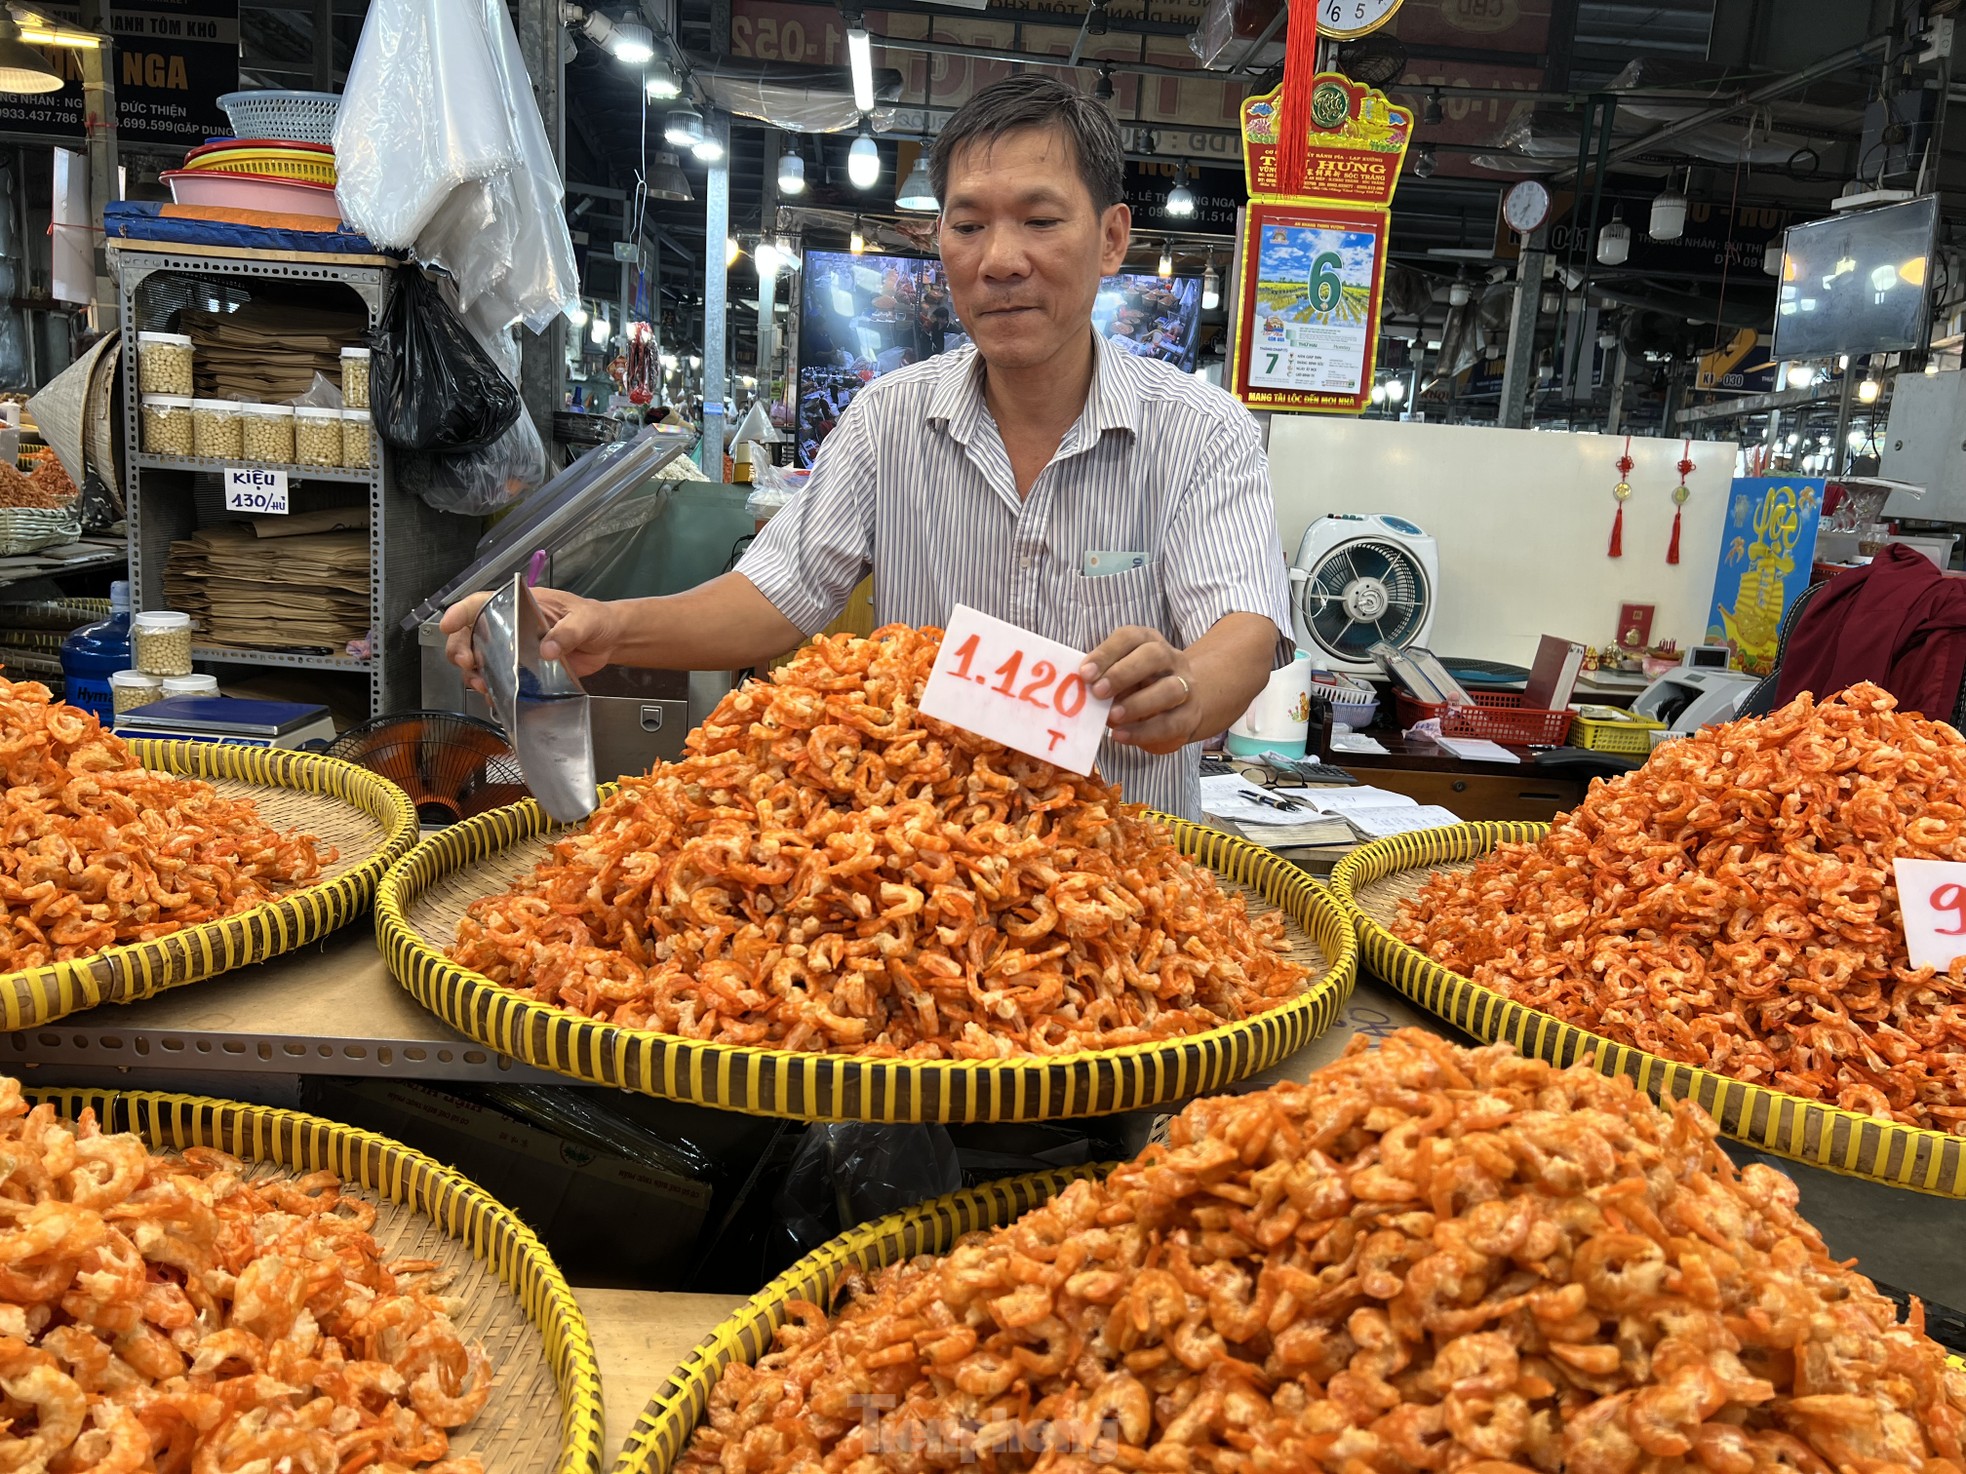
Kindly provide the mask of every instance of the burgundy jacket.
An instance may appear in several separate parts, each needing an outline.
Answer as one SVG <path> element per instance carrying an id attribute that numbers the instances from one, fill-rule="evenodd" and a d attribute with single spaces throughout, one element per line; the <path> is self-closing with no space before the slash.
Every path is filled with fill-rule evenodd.
<path id="1" fill-rule="evenodd" d="M 1896 696 L 1900 709 L 1950 722 L 1966 675 L 1966 579 L 1947 578 L 1925 557 L 1902 544 L 1889 544 L 1867 566 L 1838 573 L 1813 599 L 1798 618 L 1783 653 L 1777 680 L 1777 705 L 1785 704 L 1806 690 L 1823 697 L 1861 681 L 1871 681 Z"/>

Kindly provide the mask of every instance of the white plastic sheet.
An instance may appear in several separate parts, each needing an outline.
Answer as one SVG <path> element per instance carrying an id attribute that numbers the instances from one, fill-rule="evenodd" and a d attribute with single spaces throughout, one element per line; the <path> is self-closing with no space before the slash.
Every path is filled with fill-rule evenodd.
<path id="1" fill-rule="evenodd" d="M 418 260 L 451 273 L 461 308 L 476 325 L 501 326 L 521 321 L 537 332 L 574 304 L 578 291 L 576 265 L 562 207 L 564 188 L 531 90 L 512 24 L 502 0 L 373 0 L 351 67 L 335 132 L 339 200 L 344 218 L 380 245 L 409 250 Z"/>

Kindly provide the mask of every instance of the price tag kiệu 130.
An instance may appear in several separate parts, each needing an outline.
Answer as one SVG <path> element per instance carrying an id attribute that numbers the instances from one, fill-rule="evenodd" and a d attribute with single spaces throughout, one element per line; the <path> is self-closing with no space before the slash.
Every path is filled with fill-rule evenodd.
<path id="1" fill-rule="evenodd" d="M 1915 968 L 1931 966 L 1943 974 L 1955 958 L 1966 954 L 1966 863 L 1898 858 L 1893 861 L 1910 964 Z"/>
<path id="2" fill-rule="evenodd" d="M 228 467 L 224 474 L 224 506 L 227 511 L 285 516 L 289 511 L 287 472 L 260 467 Z"/>
<path id="3" fill-rule="evenodd" d="M 947 626 L 938 658 L 919 703 L 920 712 L 1082 775 L 1090 773 L 1112 701 L 1094 697 L 1087 682 L 1078 673 L 1085 654 L 964 605 L 957 605 Z"/>

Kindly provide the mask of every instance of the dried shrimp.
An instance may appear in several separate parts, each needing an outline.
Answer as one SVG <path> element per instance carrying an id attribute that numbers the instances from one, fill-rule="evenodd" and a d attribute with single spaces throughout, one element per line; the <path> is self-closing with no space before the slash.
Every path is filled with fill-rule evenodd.
<path id="1" fill-rule="evenodd" d="M 48 1103 L 28 1108 L 17 1081 L 0 1076 L 0 1470 L 10 1474 L 352 1474 L 427 1466 L 438 1474 L 480 1474 L 476 1458 L 448 1458 L 449 1434 L 483 1408 L 492 1380 L 482 1349 L 462 1340 L 428 1261 L 386 1265 L 370 1232 L 377 1211 L 328 1172 L 251 1179 L 240 1161 L 208 1147 L 157 1156 L 135 1135 L 101 1133 L 92 1111 L 64 1123 Z"/>
<path id="2" fill-rule="evenodd" d="M 1288 959 L 1280 915 L 1253 917 L 1107 782 L 1077 776 L 919 714 L 915 706 L 939 648 L 940 632 L 893 625 L 872 636 L 817 639 L 767 681 L 734 690 L 690 737 L 686 757 L 632 780 L 511 891 L 472 904 L 450 957 L 533 997 L 614 1022 L 724 1043 L 887 1056 L 988 1058 L 1140 1044 L 1198 1032 L 1279 1005 L 1301 990 L 1306 970 Z"/>
<path id="3" fill-rule="evenodd" d="M 222 797 L 205 782 L 146 771 L 123 740 L 103 730 L 96 715 L 54 701 L 42 684 L 0 680 L 0 776 L 6 787 L 0 806 L 0 973 L 93 955 L 112 945 L 145 941 L 248 908 L 316 878 L 335 853 L 321 854 L 313 836 L 275 830 L 261 820 L 252 801 Z"/>
<path id="4" fill-rule="evenodd" d="M 48 449 L 36 454 L 33 471 L 23 474 L 12 465 L 0 462 L 0 507 L 61 509 L 71 506 L 79 495 L 77 488 L 58 458 Z"/>
<path id="5" fill-rule="evenodd" d="M 1920 1127 L 1966 1135 L 1966 957 L 1942 973 L 1909 965 L 1892 862 L 1896 858 L 1966 861 L 1966 739 L 1949 726 L 1898 711 L 1890 694 L 1864 683 L 1819 703 L 1806 694 L 1770 717 L 1738 721 L 1659 747 L 1641 770 L 1600 784 L 1535 845 L 1504 845 L 1464 874 L 1441 873 L 1400 910 L 1394 932 L 1447 968 L 1526 1005 L 1620 1043 L 1802 1097 Z"/>
<path id="6" fill-rule="evenodd" d="M 1662 1470 L 1955 1473 L 1966 1467 L 1966 1377 L 1868 1281 L 1830 1258 L 1786 1177 L 1762 1165 L 1738 1172 L 1715 1145 L 1712 1121 L 1688 1101 L 1662 1112 L 1627 1080 L 1525 1059 L 1505 1045 L 1469 1050 L 1409 1029 L 1369 1051 L 1363 1041 L 1303 1085 L 1198 1101 L 1174 1120 L 1167 1143 L 996 1230 L 846 1284 L 833 1309 L 798 1301 L 766 1356 L 724 1370 L 677 1474 L 775 1474 L 938 1469 L 1386 1474 L 1455 1469 L 1477 1474 L 1638 1474 Z"/>

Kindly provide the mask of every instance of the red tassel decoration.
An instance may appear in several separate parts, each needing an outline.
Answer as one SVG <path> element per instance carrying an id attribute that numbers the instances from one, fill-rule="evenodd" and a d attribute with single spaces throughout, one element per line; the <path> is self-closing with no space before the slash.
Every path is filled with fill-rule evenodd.
<path id="1" fill-rule="evenodd" d="M 1622 536 L 1624 520 L 1624 504 L 1633 492 L 1628 479 L 1635 463 L 1630 453 L 1630 439 L 1628 435 L 1624 453 L 1616 463 L 1621 479 L 1614 487 L 1617 510 L 1609 543 L 1608 556 L 1614 558 L 1623 557 Z"/>
<path id="2" fill-rule="evenodd" d="M 1668 564 L 1677 565 L 1680 561 L 1681 527 L 1682 519 L 1680 510 L 1676 509 L 1673 522 L 1667 557 Z"/>
<path id="3" fill-rule="evenodd" d="M 1622 557 L 1622 536 L 1624 521 L 1623 505 L 1621 500 L 1616 513 L 1610 539 L 1608 556 L 1615 558 Z"/>
<path id="4" fill-rule="evenodd" d="M 1671 494 L 1676 507 L 1667 558 L 1668 565 L 1677 565 L 1680 561 L 1680 539 L 1683 506 L 1690 497 L 1690 489 L 1686 483 L 1691 473 L 1698 468 L 1690 459 L 1690 437 L 1683 442 L 1682 455 L 1677 465 L 1680 481 Z"/>
<path id="5" fill-rule="evenodd" d="M 1289 20 L 1286 31 L 1286 60 L 1277 100 L 1277 193 L 1287 195 L 1302 194 L 1308 155 L 1308 135 L 1311 125 L 1311 101 L 1317 73 L 1318 35 L 1315 0 L 1289 0 Z"/>

